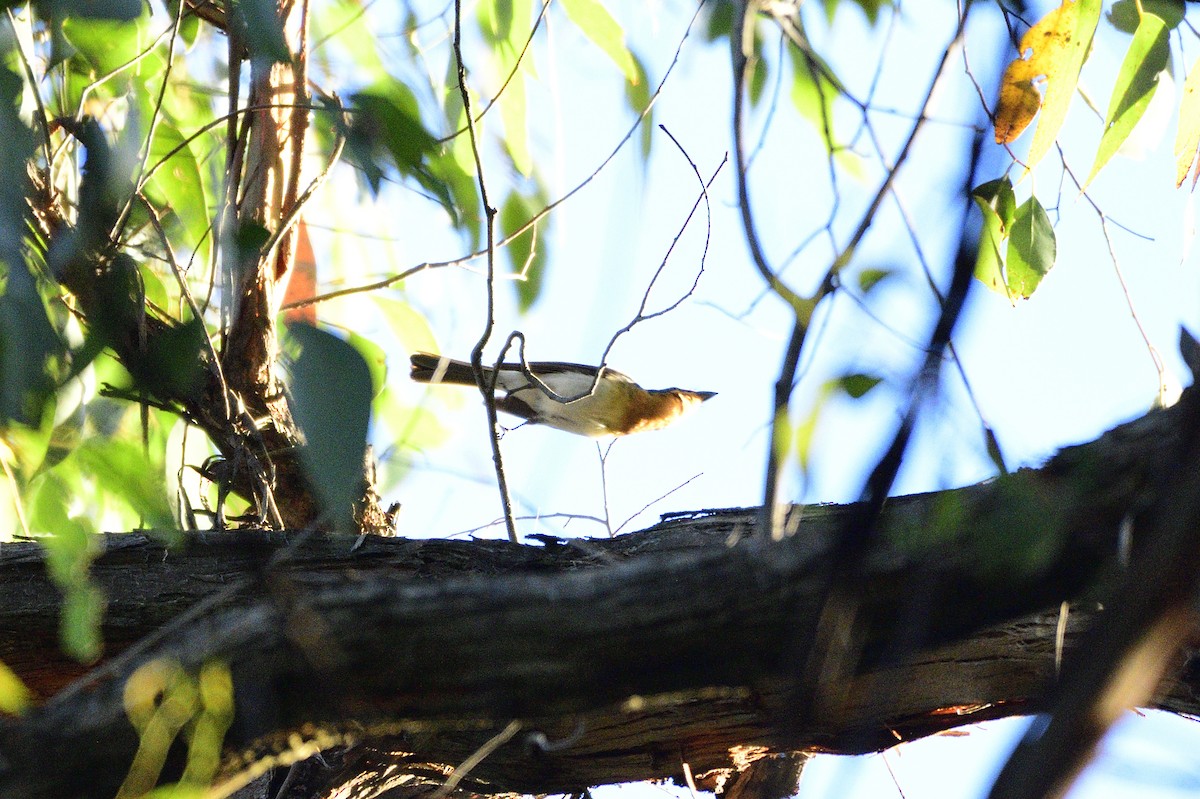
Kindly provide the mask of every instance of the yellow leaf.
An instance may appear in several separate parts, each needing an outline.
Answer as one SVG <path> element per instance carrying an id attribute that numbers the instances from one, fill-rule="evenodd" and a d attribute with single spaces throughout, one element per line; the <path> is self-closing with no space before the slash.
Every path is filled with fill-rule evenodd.
<path id="1" fill-rule="evenodd" d="M 1200 59 L 1198 59 L 1189 72 L 1184 85 L 1179 114 L 1178 128 L 1174 146 L 1174 152 L 1177 162 L 1176 187 L 1181 186 L 1196 160 L 1197 153 L 1200 148 Z M 1193 182 L 1200 178 L 1200 166 L 1198 166 Z"/>
<path id="2" fill-rule="evenodd" d="M 28 708 L 34 696 L 17 675 L 4 663 L 0 661 L 0 713 L 13 714 L 19 714 Z"/>
<path id="3" fill-rule="evenodd" d="M 1003 76 L 995 122 L 995 141 L 1001 144 L 1010 143 L 1020 136 L 1041 108 L 1042 115 L 1026 160 L 1027 167 L 1032 168 L 1049 149 L 1063 123 L 1099 18 L 1101 7 L 1101 0 L 1064 0 L 1062 5 L 1047 15 L 1024 34 L 1020 45 L 1021 56 L 1010 63 Z"/>

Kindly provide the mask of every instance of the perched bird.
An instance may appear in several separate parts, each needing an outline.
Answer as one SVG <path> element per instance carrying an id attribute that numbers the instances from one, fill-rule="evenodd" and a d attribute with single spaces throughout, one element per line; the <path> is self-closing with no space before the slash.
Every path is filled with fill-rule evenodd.
<path id="1" fill-rule="evenodd" d="M 495 386 L 504 394 L 496 398 L 496 408 L 535 424 L 541 424 L 588 437 L 618 436 L 665 427 L 693 406 L 711 398 L 715 393 L 674 388 L 646 390 L 618 371 L 604 367 L 597 382 L 598 367 L 558 362 L 533 362 L 528 364 L 529 371 L 560 397 L 569 398 L 585 395 L 573 402 L 561 402 L 548 395 L 527 377 L 520 364 L 502 364 Z M 418 382 L 476 386 L 475 374 L 469 363 L 426 353 L 411 355 L 411 378 Z M 494 369 L 484 367 L 485 375 L 490 381 Z"/>

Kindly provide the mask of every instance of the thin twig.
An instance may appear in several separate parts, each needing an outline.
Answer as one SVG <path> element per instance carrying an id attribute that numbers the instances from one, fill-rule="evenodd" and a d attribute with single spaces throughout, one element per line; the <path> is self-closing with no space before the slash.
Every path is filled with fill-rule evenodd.
<path id="1" fill-rule="evenodd" d="M 163 227 L 157 210 L 142 193 L 138 192 L 135 196 L 140 200 L 147 212 L 150 223 L 159 237 L 165 253 L 166 259 L 179 286 L 181 294 L 198 322 L 202 322 L 203 316 L 188 286 L 186 277 L 176 260 L 166 232 Z M 230 402 L 230 390 L 226 381 L 219 356 L 209 336 L 205 334 L 204 339 L 224 403 L 223 421 L 231 422 L 233 417 Z"/>
<path id="2" fill-rule="evenodd" d="M 541 9 L 531 29 L 523 47 L 516 59 L 511 70 L 497 91 L 496 95 L 492 97 L 474 119 L 473 123 L 478 124 L 498 101 L 517 74 L 521 67 L 528 50 L 532 43 L 534 37 L 539 29 L 552 0 L 543 0 Z M 462 128 L 438 140 L 437 143 L 442 144 L 449 142 L 468 131 L 468 126 L 464 125 Z"/>
<path id="3" fill-rule="evenodd" d="M 500 363 L 498 362 L 489 379 L 482 362 L 484 350 L 493 332 L 495 323 L 495 249 L 494 226 L 496 211 L 489 202 L 475 127 L 471 117 L 469 92 L 466 81 L 466 70 L 461 47 L 461 0 L 455 0 L 454 40 L 453 45 L 459 89 L 464 110 L 480 193 L 486 219 L 487 248 L 486 313 L 484 329 L 471 353 L 471 363 L 479 389 L 484 400 L 488 424 L 488 433 L 508 537 L 513 544 L 519 543 L 512 511 L 512 502 L 509 492 L 500 448 L 495 393 Z"/>
<path id="4" fill-rule="evenodd" d="M 645 504 L 635 512 L 625 519 L 611 534 L 614 537 L 620 533 L 631 521 L 654 505 L 680 490 L 696 479 L 702 476 L 704 472 L 700 472 L 695 474 L 691 477 L 650 501 Z"/>
<path id="5" fill-rule="evenodd" d="M 430 795 L 430 799 L 445 799 L 470 772 L 501 746 L 511 740 L 521 728 L 521 721 L 513 720 L 502 730 L 487 741 L 457 767 L 440 787 Z"/>
<path id="6" fill-rule="evenodd" d="M 52 150 L 47 113 L 32 65 L 24 49 L 23 43 L 17 27 L 16 16 L 10 7 L 6 10 L 18 57 L 25 72 L 26 78 L 37 109 L 37 122 L 46 163 L 42 178 L 48 191 L 52 185 L 50 172 L 52 164 Z M 27 12 L 32 15 L 34 9 L 30 8 Z"/>
<path id="7" fill-rule="evenodd" d="M 600 478 L 604 525 L 610 538 L 616 536 L 611 524 L 611 514 L 609 503 L 607 476 L 607 458 L 615 442 L 614 439 L 609 441 L 605 448 L 598 440 L 596 444 L 600 467 Z"/>
<path id="8" fill-rule="evenodd" d="M 684 220 L 642 295 L 638 310 L 628 323 L 614 333 L 602 352 L 597 373 L 589 387 L 572 396 L 559 395 L 530 370 L 524 355 L 524 338 L 518 334 L 522 344 L 519 348 L 522 371 L 532 384 L 544 394 L 558 402 L 568 404 L 592 395 L 600 378 L 609 354 L 619 338 L 641 323 L 666 314 L 676 309 L 687 299 L 693 295 L 703 274 L 711 236 L 711 208 L 708 191 L 729 158 L 727 154 L 708 180 L 704 181 L 695 164 L 672 134 L 664 127 L 660 126 L 681 151 L 696 175 L 700 185 L 700 193 Z M 651 292 L 665 268 L 676 246 L 703 201 L 706 209 L 706 235 L 699 266 L 690 287 L 670 304 L 651 312 L 646 311 Z M 510 344 L 514 337 L 510 335 Z"/>
<path id="9" fill-rule="evenodd" d="M 568 521 L 588 521 L 607 527 L 608 523 L 606 519 L 591 515 L 561 512 L 553 513 L 516 516 L 515 521 L 531 521 L 535 522 L 548 519 L 564 519 Z M 445 537 L 454 538 L 473 535 L 479 532 L 505 523 L 503 518 L 497 518 L 491 522 L 471 528 L 458 531 Z"/>
<path id="10" fill-rule="evenodd" d="M 1093 199 L 1080 183 L 1064 158 L 1062 162 L 1063 168 L 1093 210 L 1100 222 L 1103 236 L 1107 248 L 1114 273 L 1133 322 L 1147 350 L 1157 375 L 1158 385 L 1158 400 L 1161 406 L 1167 404 L 1169 389 L 1166 378 L 1166 368 L 1161 355 L 1150 339 L 1149 335 L 1133 302 L 1132 295 L 1125 280 L 1109 227 L 1110 221 L 1107 215 Z"/>
<path id="11" fill-rule="evenodd" d="M 127 197 L 110 232 L 110 241 L 119 241 L 132 208 L 142 187 L 141 176 L 145 173 L 152 148 L 153 142 L 174 63 L 174 49 L 180 24 L 186 4 L 180 1 L 175 18 L 169 29 L 170 36 L 167 46 L 166 64 L 161 76 L 158 95 L 152 107 L 151 116 L 147 126 L 146 135 L 139 154 L 134 180 L 135 190 Z M 81 102 L 80 113 L 84 107 Z M 157 47 L 157 41 L 151 47 Z"/>

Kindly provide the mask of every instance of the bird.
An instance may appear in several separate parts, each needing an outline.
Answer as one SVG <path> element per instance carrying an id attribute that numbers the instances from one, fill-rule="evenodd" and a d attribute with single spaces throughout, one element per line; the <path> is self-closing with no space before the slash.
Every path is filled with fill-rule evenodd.
<path id="1" fill-rule="evenodd" d="M 590 438 L 616 437 L 666 427 L 691 408 L 715 396 L 715 392 L 671 388 L 646 390 L 623 373 L 611 368 L 559 362 L 530 362 L 527 370 L 560 398 L 581 398 L 571 402 L 562 402 L 550 396 L 529 378 L 520 363 L 504 363 L 499 368 L 495 387 L 504 393 L 494 401 L 497 409 L 525 420 Z M 477 381 L 470 363 L 424 352 L 411 354 L 411 378 L 416 382 L 475 386 Z M 484 366 L 484 377 L 490 381 L 495 370 Z"/>

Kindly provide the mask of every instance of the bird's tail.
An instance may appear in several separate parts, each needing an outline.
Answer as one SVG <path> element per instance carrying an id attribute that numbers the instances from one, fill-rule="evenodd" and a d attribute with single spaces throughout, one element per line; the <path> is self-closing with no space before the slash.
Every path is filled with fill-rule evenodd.
<path id="1" fill-rule="evenodd" d="M 411 379 L 418 382 L 470 385 L 476 385 L 475 375 L 471 365 L 465 362 L 427 353 L 419 352 L 411 355 Z"/>

